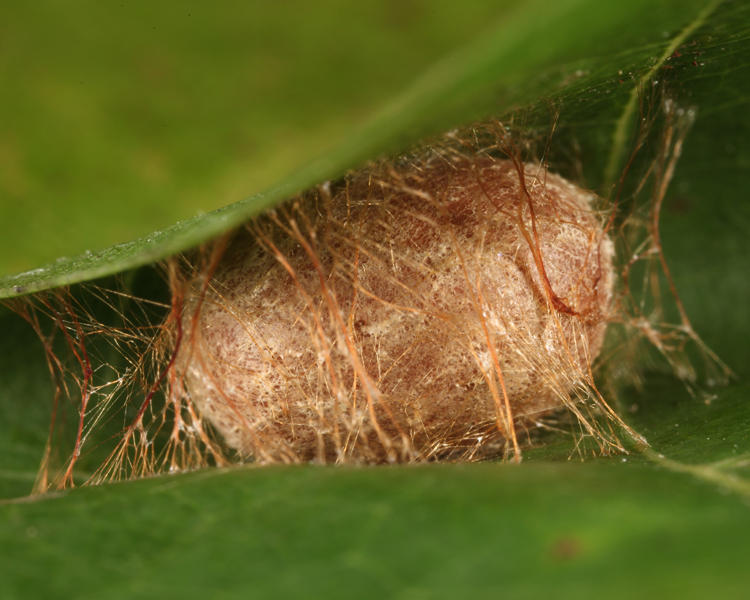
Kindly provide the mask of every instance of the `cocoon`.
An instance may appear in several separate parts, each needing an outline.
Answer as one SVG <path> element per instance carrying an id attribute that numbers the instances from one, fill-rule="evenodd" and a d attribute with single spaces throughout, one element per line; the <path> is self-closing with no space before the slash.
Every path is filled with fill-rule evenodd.
<path id="1" fill-rule="evenodd" d="M 184 340 L 175 363 L 187 394 L 198 409 L 236 452 L 262 463 L 307 461 L 368 463 L 463 458 L 489 454 L 519 454 L 519 434 L 548 412 L 578 406 L 592 383 L 590 366 L 602 347 L 614 284 L 613 246 L 605 231 L 604 218 L 593 209 L 594 195 L 537 165 L 480 155 L 455 155 L 372 165 L 333 185 L 324 185 L 253 221 L 232 239 L 217 266 L 187 283 L 182 322 Z"/>

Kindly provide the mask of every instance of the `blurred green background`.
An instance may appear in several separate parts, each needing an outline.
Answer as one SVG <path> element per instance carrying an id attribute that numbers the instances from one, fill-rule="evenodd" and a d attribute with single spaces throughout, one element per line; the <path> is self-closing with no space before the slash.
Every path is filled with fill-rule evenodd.
<path id="1" fill-rule="evenodd" d="M 750 204 L 747 200 L 750 143 L 750 6 L 730 1 L 603 2 L 587 0 L 470 3 L 413 1 L 407 2 L 145 3 L 45 2 L 0 4 L 0 275 L 0 297 L 80 280 L 148 262 L 207 238 L 295 192 L 387 152 L 396 152 L 429 135 L 488 116 L 509 116 L 545 136 L 556 113 L 560 121 L 550 149 L 553 167 L 604 193 L 606 164 L 621 150 L 627 153 L 644 106 L 627 109 L 636 84 L 644 81 L 643 99 L 662 88 L 681 105 L 698 111 L 667 198 L 662 223 L 665 249 L 686 307 L 699 333 L 734 369 L 739 379 L 708 396 L 692 396 L 662 368 L 652 367 L 640 388 L 622 392 L 629 421 L 652 442 L 655 454 L 579 460 L 566 436 L 528 453 L 524 464 L 447 465 L 369 469 L 292 468 L 211 470 L 27 499 L 44 444 L 52 391 L 39 342 L 19 318 L 0 307 L 0 497 L 22 499 L 0 502 L 0 597 L 288 597 L 457 598 L 471 590 L 484 595 L 582 597 L 745 597 L 750 581 L 745 565 L 750 548 L 749 268 Z M 13 273 L 45 264 L 52 266 L 17 278 Z M 621 144 L 615 132 L 621 119 L 626 125 Z M 224 211 L 195 215 L 240 200 Z"/>

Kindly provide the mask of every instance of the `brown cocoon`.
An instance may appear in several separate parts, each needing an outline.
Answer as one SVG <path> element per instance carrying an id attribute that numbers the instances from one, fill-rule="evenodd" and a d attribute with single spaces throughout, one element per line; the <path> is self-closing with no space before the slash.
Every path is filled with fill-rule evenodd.
<path id="1" fill-rule="evenodd" d="M 191 400 L 231 447 L 258 461 L 378 462 L 470 457 L 517 448 L 518 430 L 534 424 L 540 416 L 567 406 L 575 411 L 592 386 L 590 364 L 602 348 L 614 280 L 612 243 L 605 234 L 602 219 L 592 208 L 593 195 L 535 164 L 520 165 L 508 160 L 459 156 L 447 161 L 444 156 L 414 164 L 376 166 L 353 174 L 334 187 L 324 186 L 253 222 L 233 239 L 206 286 L 206 273 L 189 283 L 183 319 L 184 340 L 176 362 Z"/>

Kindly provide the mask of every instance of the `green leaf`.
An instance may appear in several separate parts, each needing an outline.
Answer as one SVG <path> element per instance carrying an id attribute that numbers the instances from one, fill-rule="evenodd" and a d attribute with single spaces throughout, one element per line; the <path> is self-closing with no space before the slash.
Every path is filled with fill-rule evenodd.
<path id="1" fill-rule="evenodd" d="M 725 597 L 742 597 L 748 582 L 746 563 L 750 514 L 746 505 L 699 482 L 648 465 L 601 461 L 587 464 L 453 465 L 373 469 L 299 468 L 235 469 L 86 489 L 34 502 L 3 506 L 5 557 L 0 590 L 6 598 L 33 590 L 35 596 L 76 596 L 124 598 L 215 597 L 448 598 L 477 593 L 489 597 L 572 597 L 605 592 L 615 598 L 638 596 L 700 598 L 712 592 Z"/>
<path id="2" fill-rule="evenodd" d="M 331 94 L 320 99 L 318 129 L 288 160 L 271 148 L 259 159 L 270 174 L 265 195 L 102 254 L 58 263 L 46 271 L 1 283 L 3 296 L 76 280 L 140 264 L 220 231 L 298 189 L 432 132 L 521 105 L 531 127 L 543 123 L 551 101 L 559 111 L 559 135 L 573 135 L 580 154 L 584 180 L 591 186 L 606 186 L 607 166 L 625 153 L 639 113 L 628 108 L 634 84 L 666 85 L 678 104 L 697 108 L 697 120 L 687 139 L 664 210 L 662 236 L 670 266 L 694 327 L 738 375 L 735 383 L 694 398 L 668 374 L 648 373 L 642 390 L 627 389 L 619 400 L 628 419 L 651 442 L 651 450 L 616 458 L 579 457 L 565 437 L 528 453 L 523 465 L 486 464 L 375 468 L 238 468 L 206 471 L 84 489 L 0 503 L 1 596 L 178 597 L 460 597 L 471 593 L 515 597 L 606 595 L 610 597 L 744 597 L 750 581 L 746 566 L 750 543 L 750 385 L 750 326 L 748 264 L 750 253 L 750 204 L 745 200 L 750 151 L 750 9 L 742 3 L 674 2 L 644 9 L 648 4 L 580 2 L 513 4 L 469 18 L 446 4 L 434 10 L 430 32 L 456 36 L 403 68 L 394 58 L 358 102 L 350 97 L 330 109 Z M 0 494 L 20 496 L 28 491 L 44 446 L 51 393 L 40 345 L 14 314 L 4 311 L 0 341 Z M 173 201 L 186 190 L 220 189 L 227 171 L 242 171 L 240 159 L 232 166 L 199 168 L 171 196 Z M 100 193 L 126 199 L 143 184 L 122 175 L 125 192 L 80 175 Z M 307 26 L 276 17 L 257 29 L 272 31 L 283 22 L 286 40 L 305 35 Z M 199 127 L 184 140 L 199 165 L 210 151 L 198 142 L 207 130 Z M 351 70 L 373 68 L 384 40 L 375 39 L 370 63 L 353 48 Z M 209 47 L 225 26 L 216 15 L 201 17 Z M 287 114 L 258 108 L 268 127 L 278 133 Z M 83 164 L 58 148 L 47 159 L 57 165 Z M 155 222 L 133 219 L 126 237 L 150 231 Z M 84 222 L 76 223 L 84 244 L 76 251 L 115 240 L 92 241 Z M 166 131 L 154 135 L 167 153 L 179 145 Z M 315 20 L 334 23 L 337 9 L 315 9 Z M 188 18 L 181 14 L 165 39 L 178 39 Z M 320 140 L 331 142 L 319 161 L 308 162 Z M 505 10 L 508 19 L 496 25 L 478 25 Z M 336 78 L 321 64 L 322 89 Z M 211 61 L 194 66 L 208 80 Z M 191 214 L 191 207 L 178 209 L 166 220 Z M 381 88 L 391 71 L 403 78 Z M 96 63 L 87 53 L 74 64 Z M 137 31 L 137 23 L 124 22 L 125 32 Z M 117 152 L 101 158 L 117 164 Z M 215 85 L 226 85 L 219 69 Z M 469 41 L 471 30 L 486 33 Z M 445 51 L 449 57 L 427 66 Z M 361 23 L 356 35 L 369 36 Z M 346 77 L 338 91 L 354 83 Z M 23 142 L 37 148 L 38 137 Z"/>
<path id="3" fill-rule="evenodd" d="M 327 12 L 309 4 L 266 6 L 263 11 L 155 8 L 147 2 L 103 13 L 97 2 L 80 11 L 98 25 L 93 29 L 71 18 L 64 7 L 51 7 L 31 16 L 18 4 L 5 19 L 11 58 L 30 57 L 31 66 L 6 60 L 10 74 L 5 111 L 16 116 L 6 142 L 0 223 L 0 298 L 98 277 L 152 262 L 211 238 L 294 193 L 413 140 L 481 117 L 502 115 L 510 109 L 559 92 L 613 95 L 610 110 L 633 88 L 619 84 L 618 70 L 637 73 L 650 67 L 691 21 L 696 26 L 715 3 L 674 1 L 655 8 L 644 0 L 606 5 L 588 0 L 534 1 L 478 4 L 469 12 L 449 3 L 416 2 L 400 16 L 394 5 L 376 3 L 367 9 L 330 5 Z M 32 266 L 37 268 L 13 277 L 12 271 Z M 229 200 L 244 196 L 248 199 L 226 207 Z M 27 219 L 29 202 L 36 218 Z M 69 34 L 60 34 L 61 19 Z"/>

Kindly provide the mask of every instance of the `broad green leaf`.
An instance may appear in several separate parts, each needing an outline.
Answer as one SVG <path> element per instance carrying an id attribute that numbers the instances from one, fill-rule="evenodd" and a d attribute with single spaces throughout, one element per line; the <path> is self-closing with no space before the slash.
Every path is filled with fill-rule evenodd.
<path id="1" fill-rule="evenodd" d="M 279 468 L 217 471 L 81 490 L 32 502 L 2 506 L 4 556 L 0 593 L 10 598 L 24 595 L 129 598 L 202 597 L 451 598 L 477 594 L 487 597 L 534 598 L 547 595 L 567 598 L 606 593 L 607 597 L 743 597 L 748 586 L 747 562 L 750 510 L 747 505 L 713 487 L 647 464 L 622 463 L 618 460 L 585 464 L 451 465 L 377 469 Z"/>
<path id="2" fill-rule="evenodd" d="M 241 6 L 190 8 L 143 2 L 110 11 L 91 1 L 77 20 L 64 6 L 7 7 L 5 113 L 15 116 L 0 152 L 0 224 L 0 298 L 88 279 L 148 263 L 208 239 L 294 193 L 414 139 L 483 117 L 498 116 L 561 90 L 586 90 L 594 103 L 608 97 L 609 109 L 624 101 L 623 92 L 632 90 L 631 74 L 637 77 L 663 60 L 663 51 L 686 34 L 683 28 L 698 25 L 715 4 L 697 0 L 664 3 L 655 8 L 646 1 L 605 4 L 591 0 L 532 1 L 476 4 L 468 11 L 452 2 L 401 4 L 376 3 L 366 8 L 282 3 L 252 10 Z M 209 214 L 201 214 L 244 197 L 242 201 Z M 25 267 L 37 267 L 19 276 L 10 274 Z M 608 55 L 608 62 L 590 58 Z"/>
<path id="3" fill-rule="evenodd" d="M 548 445 L 528 451 L 523 465 L 487 464 L 378 468 L 238 468 L 207 471 L 76 490 L 1 503 L 0 596 L 183 597 L 460 597 L 471 593 L 515 597 L 605 595 L 609 597 L 744 597 L 750 582 L 745 562 L 750 551 L 750 376 L 749 310 L 750 203 L 746 201 L 750 137 L 750 10 L 741 3 L 667 3 L 646 13 L 638 3 L 618 3 L 617 10 L 586 1 L 555 3 L 560 14 L 545 13 L 540 4 L 507 5 L 511 20 L 488 26 L 478 41 L 455 40 L 450 56 L 432 67 L 415 63 L 412 88 L 401 81 L 363 110 L 367 125 L 320 138 L 332 142 L 320 161 L 295 171 L 310 156 L 305 149 L 270 176 L 271 191 L 253 200 L 100 256 L 58 265 L 21 283 L 5 279 L 5 295 L 13 295 L 13 284 L 39 288 L 136 265 L 209 235 L 296 190 L 431 132 L 520 106 L 530 125 L 549 129 L 550 102 L 559 109 L 559 136 L 574 136 L 587 185 L 605 188 L 608 165 L 626 153 L 640 111 L 628 109 L 635 83 L 666 87 L 681 107 L 695 106 L 698 118 L 687 139 L 663 215 L 664 246 L 681 296 L 698 333 L 737 372 L 737 380 L 710 396 L 690 396 L 681 384 L 656 368 L 646 374 L 643 389 L 624 390 L 619 400 L 626 418 L 651 442 L 651 451 L 610 458 L 577 454 L 566 436 L 549 439 Z M 51 390 L 39 344 L 14 314 L 0 311 L 0 413 L 0 494 L 19 497 L 29 491 L 44 443 Z M 435 31 L 452 26 L 447 12 L 435 17 Z M 224 175 L 207 169 L 202 175 L 208 187 Z"/>

